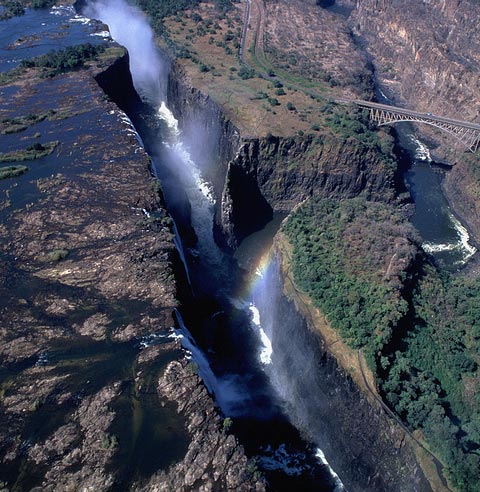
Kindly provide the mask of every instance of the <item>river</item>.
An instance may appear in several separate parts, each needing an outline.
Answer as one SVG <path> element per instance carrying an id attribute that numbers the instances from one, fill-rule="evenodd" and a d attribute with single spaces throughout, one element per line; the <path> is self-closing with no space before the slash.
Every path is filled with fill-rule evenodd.
<path id="1" fill-rule="evenodd" d="M 278 261 L 269 251 L 272 239 L 283 217 L 279 215 L 262 231 L 246 239 L 234 258 L 222 251 L 213 239 L 213 194 L 197 163 L 195 147 L 184 142 L 175 117 L 164 103 L 166 65 L 156 50 L 150 28 L 132 7 L 118 1 L 94 4 L 86 10 L 86 15 L 97 18 L 108 24 L 113 38 L 129 49 L 135 88 L 156 115 L 157 123 L 139 134 L 152 160 L 155 172 L 162 181 L 166 202 L 175 220 L 177 231 L 194 230 L 196 240 L 177 234 L 176 243 L 184 263 L 190 292 L 186 296 L 187 302 L 178 314 L 176 336 L 182 337 L 185 350 L 198 364 L 200 373 L 223 413 L 233 419 L 232 431 L 240 438 L 250 456 L 256 456 L 258 466 L 276 490 L 339 491 L 344 489 L 342 480 L 327 462 L 335 463 L 343 470 L 348 470 L 345 482 L 357 481 L 358 490 L 371 490 L 368 481 L 371 471 L 359 456 L 356 463 L 342 448 L 350 436 L 339 425 L 334 409 L 348 401 L 350 389 L 341 385 L 336 365 L 326 360 L 315 336 L 307 329 L 304 321 L 285 297 Z M 0 67 L 12 67 L 19 63 L 18 51 L 7 48 L 24 36 L 25 49 L 21 56 L 34 56 L 49 50 L 52 30 L 58 29 L 55 47 L 90 41 L 93 36 L 106 37 L 106 33 L 94 28 L 95 24 L 67 9 L 48 11 L 27 11 L 26 17 L 8 21 L 9 28 L 0 40 Z M 468 247 L 436 252 L 435 247 L 442 244 L 466 244 L 445 200 L 437 201 L 433 208 L 444 212 L 438 229 L 429 236 L 423 225 L 429 212 L 420 212 L 424 196 L 436 195 L 441 188 L 433 188 L 431 177 L 425 174 L 425 159 L 417 158 L 406 179 L 417 205 L 417 212 L 412 221 L 421 232 L 426 245 L 431 244 L 438 260 L 454 266 L 466 260 Z M 130 462 L 131 476 L 147 474 L 170 463 L 171 455 L 165 461 L 148 459 L 159 445 L 162 423 L 171 418 L 170 410 L 157 410 L 150 399 L 144 399 L 142 412 L 122 416 L 122 410 L 129 407 L 136 395 L 130 395 L 117 403 L 120 415 L 127 422 L 142 417 L 132 446 L 122 451 L 121 461 Z M 112 365 L 108 372 L 118 371 L 115 353 L 106 358 L 105 366 Z M 420 145 L 413 138 L 404 144 L 414 153 Z M 134 25 L 138 35 L 130 35 L 125 25 Z M 29 31 L 28 25 L 42 26 L 38 34 Z M 119 433 L 126 432 L 121 419 L 115 426 Z M 120 372 L 130 371 L 127 359 Z M 445 226 L 445 216 L 450 220 L 451 227 Z M 130 358 L 132 348 L 124 347 Z M 72 37 L 64 35 L 64 31 L 72 32 Z M 144 444 L 139 447 L 138 434 Z M 133 122 L 139 116 L 131 113 Z"/>
<path id="2" fill-rule="evenodd" d="M 401 147 L 406 151 L 406 157 L 410 162 L 405 177 L 405 182 L 415 204 L 415 211 L 410 220 L 422 236 L 422 246 L 425 251 L 430 254 L 438 266 L 449 271 L 456 271 L 463 267 L 471 256 L 477 251 L 475 247 L 471 242 L 468 231 L 454 214 L 442 190 L 442 182 L 444 170 L 432 161 L 428 147 L 418 139 L 407 125 L 396 130 Z"/>

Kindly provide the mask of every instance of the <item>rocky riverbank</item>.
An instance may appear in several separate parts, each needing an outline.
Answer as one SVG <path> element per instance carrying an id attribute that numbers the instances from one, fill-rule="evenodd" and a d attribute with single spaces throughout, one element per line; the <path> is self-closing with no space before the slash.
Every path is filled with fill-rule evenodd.
<path id="1" fill-rule="evenodd" d="M 55 150 L 46 157 L 24 162 L 27 168 L 23 175 L 1 181 L 2 227 L 0 292 L 3 325 L 0 331 L 1 383 L 0 479 L 6 489 L 29 490 L 127 489 L 132 479 L 165 490 L 182 490 L 183 476 L 173 472 L 152 478 L 135 470 L 125 471 L 125 457 L 138 436 L 138 426 L 164 426 L 155 445 L 173 448 L 150 465 L 154 471 L 182 461 L 192 441 L 195 446 L 215 449 L 217 466 L 214 478 L 234 487 L 252 480 L 245 456 L 233 436 L 221 434 L 222 420 L 215 412 L 213 402 L 196 376 L 189 408 L 204 408 L 211 432 L 190 432 L 184 426 L 185 418 L 175 413 L 176 404 L 181 412 L 185 404 L 180 389 L 193 389 L 192 383 L 169 394 L 160 393 L 153 407 L 166 410 L 154 422 L 147 420 L 145 402 L 150 378 L 161 377 L 170 360 L 182 358 L 178 343 L 167 343 L 177 302 L 176 273 L 182 269 L 173 241 L 172 223 L 163 203 L 158 181 L 151 176 L 150 162 L 125 114 L 104 94 L 95 79 L 105 82 L 105 74 L 120 73 L 123 77 L 114 81 L 126 91 L 133 91 L 125 50 L 113 45 L 95 61 L 89 62 L 85 68 L 45 78 L 36 68 L 19 70 L 0 85 L 2 129 L 11 128 L 14 121 L 28 122 L 12 132 L 3 131 L 0 140 L 6 150 L 22 149 L 55 140 Z M 200 477 L 209 470 L 210 461 L 194 463 Z M 157 339 L 161 345 L 141 349 Z M 122 410 L 122 401 L 136 410 Z M 216 448 L 224 435 L 224 445 Z"/>
<path id="2" fill-rule="evenodd" d="M 195 373 L 195 367 L 192 363 L 175 361 L 170 363 L 158 384 L 159 398 L 165 398 L 178 404 L 178 408 L 187 421 L 187 428 L 191 437 L 189 447 L 184 459 L 166 471 L 154 476 L 146 486 L 140 489 L 143 492 L 159 492 L 199 490 L 248 491 L 262 492 L 266 491 L 266 484 L 256 469 L 255 460 L 249 461 L 233 435 L 228 432 L 232 421 L 221 417 L 202 381 Z"/>

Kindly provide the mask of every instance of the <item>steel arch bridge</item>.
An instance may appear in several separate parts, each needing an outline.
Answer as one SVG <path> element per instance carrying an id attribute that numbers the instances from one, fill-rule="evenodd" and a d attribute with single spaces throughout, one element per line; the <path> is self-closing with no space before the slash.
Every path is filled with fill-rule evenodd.
<path id="1" fill-rule="evenodd" d="M 381 125 L 393 124 L 397 122 L 406 121 L 410 122 L 423 123 L 436 127 L 450 134 L 463 144 L 467 149 L 473 153 L 477 152 L 480 148 L 480 125 L 473 123 L 437 116 L 430 113 L 423 113 L 387 105 L 360 100 L 338 99 L 338 102 L 355 104 L 360 107 L 368 109 L 371 120 Z"/>

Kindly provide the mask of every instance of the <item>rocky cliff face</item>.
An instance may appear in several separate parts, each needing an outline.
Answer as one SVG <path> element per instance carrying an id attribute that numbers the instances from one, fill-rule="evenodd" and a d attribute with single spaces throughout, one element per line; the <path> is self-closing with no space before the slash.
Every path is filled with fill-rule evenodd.
<path id="1" fill-rule="evenodd" d="M 177 118 L 182 131 L 184 143 L 194 148 L 198 166 L 213 185 L 217 200 L 221 197 L 221 192 L 226 175 L 227 168 L 226 164 L 234 157 L 239 147 L 242 138 L 239 131 L 232 122 L 226 119 L 220 107 L 207 95 L 191 86 L 183 71 L 174 64 L 169 74 L 167 90 L 167 99 L 168 105 Z"/>
<path id="2" fill-rule="evenodd" d="M 190 443 L 184 459 L 166 471 L 152 477 L 150 481 L 145 487 L 140 489 L 141 492 L 160 492 L 202 490 L 213 490 L 237 492 L 266 492 L 266 481 L 255 473 L 254 461 L 249 462 L 234 436 L 228 432 L 228 421 L 223 421 L 218 412 L 201 379 L 191 371 L 187 361 L 170 363 L 159 382 L 158 390 L 161 397 L 177 403 L 179 411 L 186 416 L 188 430 L 191 437 Z"/>
<path id="3" fill-rule="evenodd" d="M 207 96 L 190 86 L 179 69 L 174 69 L 169 80 L 168 99 L 169 105 L 178 117 L 187 141 L 193 145 L 197 142 L 203 142 L 199 166 L 213 184 L 216 200 L 215 226 L 218 240 L 234 249 L 244 237 L 262 227 L 272 216 L 272 212 L 288 212 L 296 205 L 313 194 L 320 194 L 324 196 L 350 197 L 364 191 L 373 199 L 393 200 L 394 171 L 377 149 L 368 147 L 355 139 L 346 139 L 330 134 L 318 136 L 311 134 L 303 136 L 283 137 L 268 136 L 264 138 L 244 137 L 230 121 L 226 120 L 219 106 Z"/>
<path id="4" fill-rule="evenodd" d="M 220 224 L 230 246 L 234 247 L 247 235 L 264 225 L 267 219 L 271 217 L 271 212 L 290 212 L 293 207 L 312 195 L 343 198 L 352 197 L 364 191 L 371 199 L 393 199 L 393 186 L 394 172 L 378 151 L 368 148 L 355 139 L 346 140 L 330 135 L 319 138 L 312 135 L 301 137 L 271 137 L 247 140 L 241 146 L 236 156 L 228 163 L 227 176 L 222 195 Z"/>
<path id="5" fill-rule="evenodd" d="M 420 2 L 413 0 L 359 0 L 352 15 L 356 33 L 366 40 L 369 49 L 373 53 L 377 76 L 382 84 L 391 89 L 390 93 L 398 101 L 416 109 L 470 121 L 480 121 L 480 72 L 478 68 L 480 61 L 480 35 L 478 29 L 480 18 L 478 3 L 473 0 L 433 0 Z"/>
<path id="6" fill-rule="evenodd" d="M 233 436 L 224 435 L 224 445 L 219 447 L 222 423 L 212 400 L 196 377 L 186 386 L 176 380 L 177 393 L 159 393 L 148 410 L 149 381 L 162 375 L 169 361 L 183 357 L 176 343 L 169 343 L 168 334 L 174 323 L 174 310 L 178 303 L 176 274 L 182 267 L 172 239 L 171 219 L 164 206 L 159 184 L 152 176 L 149 157 L 137 141 L 134 130 L 125 114 L 107 99 L 96 81 L 115 99 L 135 98 L 125 51 L 113 46 L 98 63 L 91 63 L 88 68 L 45 79 L 33 70 L 21 74 L 1 89 L 16 94 L 3 104 L 4 118 L 0 130 L 28 114 L 28 124 L 21 128 L 22 136 L 0 131 L 2 150 L 25 148 L 41 135 L 56 140 L 54 153 L 30 164 L 22 176 L 3 181 L 0 190 L 1 233 L 0 290 L 2 321 L 0 336 L 0 482 L 10 490 L 109 490 L 127 486 L 132 480 L 132 457 L 137 455 L 131 443 L 153 439 L 169 458 L 162 463 L 154 462 L 153 471 L 181 463 L 191 444 L 215 452 L 215 481 L 236 484 L 237 477 L 256 488 L 242 450 Z M 190 408 L 202 407 L 208 421 L 208 432 L 196 433 L 184 426 L 182 390 L 188 393 Z M 152 477 L 151 487 L 164 490 L 185 490 L 184 477 L 173 473 Z M 211 461 L 188 461 L 189 473 L 201 477 L 209 473 Z M 157 421 L 160 433 L 139 439 L 138 430 Z M 152 336 L 166 342 L 145 348 Z M 201 428 L 203 413 L 192 412 Z M 149 410 L 154 412 L 157 418 L 147 418 Z M 43 122 L 39 133 L 36 120 Z"/>
<path id="7" fill-rule="evenodd" d="M 475 0 L 454 0 L 450 1 L 434 0 L 420 2 L 413 0 L 363 0 L 357 2 L 351 17 L 355 31 L 366 44 L 373 57 L 377 78 L 382 88 L 390 98 L 401 105 L 423 111 L 467 121 L 480 123 L 480 34 L 478 28 L 480 21 L 480 10 Z M 434 152 L 435 156 L 456 165 L 446 176 L 445 187 L 455 211 L 468 222 L 476 239 L 480 240 L 480 206 L 477 198 L 480 190 L 475 170 L 478 165 L 478 157 L 465 158 L 463 146 L 450 136 L 427 125 L 419 125 L 418 130 L 427 138 L 440 145 Z"/>
<path id="8" fill-rule="evenodd" d="M 332 467 L 339 474 L 348 490 L 354 492 L 362 492 L 367 490 L 384 491 L 426 492 L 431 490 L 414 455 L 411 440 L 402 427 L 383 410 L 380 398 L 376 393 L 373 375 L 369 371 L 361 353 L 348 347 L 330 326 L 323 315 L 313 304 L 309 298 L 298 289 L 293 279 L 290 262 L 292 247 L 283 233 L 275 235 L 273 260 L 268 273 L 269 299 L 275 299 L 275 307 L 270 309 L 278 319 L 270 335 L 276 356 L 276 370 L 282 377 L 281 383 L 287 395 L 302 409 L 302 415 L 309 415 L 307 431 L 316 437 Z M 288 374 L 296 370 L 302 371 L 302 379 L 290 378 Z"/>
<path id="9" fill-rule="evenodd" d="M 394 200 L 394 171 L 382 154 L 354 139 L 344 139 L 331 135 L 312 135 L 288 137 L 243 138 L 235 127 L 223 117 L 222 112 L 211 99 L 189 86 L 182 74 L 174 71 L 169 86 L 169 105 L 178 117 L 186 135 L 201 134 L 210 147 L 202 169 L 215 177 L 215 192 L 217 199 L 217 226 L 221 236 L 228 246 L 235 248 L 244 237 L 265 224 L 274 211 L 288 212 L 304 200 L 314 194 L 341 199 L 364 192 L 372 199 Z M 335 433 L 331 440 L 332 449 L 338 448 L 339 435 L 346 437 L 340 447 L 348 450 L 338 463 L 338 469 L 350 477 L 361 477 L 362 483 L 368 483 L 377 490 L 430 490 L 400 428 L 385 416 L 377 403 L 370 401 L 358 389 L 349 377 L 341 373 L 334 359 L 323 344 L 317 355 L 331 387 L 341 386 L 345 391 L 336 393 L 338 398 L 326 394 L 323 406 L 328 405 L 327 414 Z M 292 323 L 285 323 L 293 331 L 286 335 L 279 332 L 278 337 L 286 341 L 307 336 L 294 331 Z M 176 390 L 172 380 L 162 383 L 162 390 Z M 319 339 L 311 333 L 313 343 L 318 345 Z M 359 485 L 353 485 L 352 490 L 365 490 Z M 211 460 L 208 453 L 199 459 Z M 321 374 L 317 365 L 313 372 Z M 215 140 L 214 132 L 218 132 L 219 139 Z M 357 430 L 348 430 L 353 425 Z M 290 305 L 290 313 L 295 309 Z"/>

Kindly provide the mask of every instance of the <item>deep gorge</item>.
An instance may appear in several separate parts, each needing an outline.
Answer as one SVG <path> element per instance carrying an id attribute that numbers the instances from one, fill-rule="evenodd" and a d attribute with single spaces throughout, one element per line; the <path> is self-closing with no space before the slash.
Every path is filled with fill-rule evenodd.
<path id="1" fill-rule="evenodd" d="M 235 248 L 245 236 L 263 227 L 270 219 L 274 210 L 286 212 L 311 194 L 314 187 L 318 186 L 326 196 L 350 197 L 366 188 L 371 195 L 392 197 L 392 175 L 379 161 L 376 170 L 374 153 L 371 158 L 373 171 L 360 164 L 368 159 L 360 149 L 352 149 L 335 141 L 326 143 L 321 152 L 320 172 L 314 170 L 311 175 L 288 178 L 275 170 L 273 162 L 283 155 L 284 162 L 308 152 L 309 143 L 302 139 L 278 139 L 242 141 L 238 130 L 225 120 L 220 109 L 210 100 L 184 83 L 174 70 L 167 85 L 168 103 L 178 117 L 186 142 L 193 137 L 209 143 L 198 157 L 198 162 L 206 176 L 211 179 L 216 200 L 216 233 L 229 248 Z M 279 303 L 286 302 L 269 324 L 277 365 L 272 366 L 283 374 L 276 386 L 291 407 L 289 414 L 308 439 L 325 444 L 327 456 L 350 490 L 371 490 L 372 485 L 377 490 L 410 490 L 412 478 L 422 490 L 429 490 L 420 472 L 404 444 L 397 451 L 392 443 L 400 438 L 401 431 L 387 421 L 380 411 L 363 396 L 347 376 L 339 372 L 337 364 L 323 347 L 318 335 L 312 334 L 291 303 L 283 301 L 279 259 L 275 258 L 265 275 L 273 280 L 262 285 L 266 296 L 275 295 Z M 239 369 L 258 364 L 249 354 L 255 357 L 255 337 L 248 342 L 248 315 L 226 304 L 222 296 L 238 287 L 212 283 L 196 284 L 193 279 L 193 299 L 188 293 L 183 299 L 182 317 L 205 353 L 210 355 L 212 368 L 219 378 Z M 275 407 L 285 405 L 280 398 L 269 411 L 253 392 L 249 410 L 241 407 L 240 401 L 221 403 L 222 395 L 216 395 L 224 414 L 234 417 L 234 427 L 249 453 L 258 454 L 259 446 L 265 449 L 275 427 L 255 443 L 251 435 L 252 428 L 259 430 L 255 415 L 267 412 L 271 420 L 284 419 Z M 299 334 L 305 333 L 306 339 L 300 338 L 297 362 L 305 360 L 299 353 L 307 347 L 314 347 L 306 358 L 310 367 L 325 367 L 324 378 L 312 370 L 307 372 L 300 366 L 289 374 L 291 359 L 282 357 L 285 342 L 293 333 L 279 331 L 279 326 L 288 326 Z M 146 114 L 130 111 L 129 115 L 139 129 L 147 150 L 156 135 L 147 125 L 143 134 L 141 128 L 152 116 L 151 108 Z M 175 203 L 171 211 L 180 231 L 187 231 L 191 226 L 188 203 L 181 206 Z M 160 169 L 162 156 L 150 151 L 156 171 L 162 182 L 168 207 L 169 186 L 174 186 L 170 172 Z M 277 442 L 277 460 L 281 450 L 300 458 L 292 444 L 297 440 L 284 423 L 283 435 L 294 439 L 289 443 Z M 316 487 L 321 477 L 307 479 L 304 474 L 299 478 L 280 478 L 287 491 L 299 479 L 305 488 Z M 348 452 L 352 443 L 352 424 L 358 414 L 358 405 L 362 406 L 361 419 L 353 427 L 360 431 L 355 440 L 355 452 Z M 191 279 L 204 278 L 209 268 L 202 275 L 195 274 L 196 269 L 202 271 L 201 258 L 197 258 L 194 265 L 188 261 Z M 331 424 L 307 431 L 310 424 L 318 418 L 322 421 L 333 419 Z M 251 191 L 252 208 L 242 206 L 243 190 Z M 318 388 L 318 396 L 313 401 L 305 398 L 305 389 Z M 183 240 L 188 249 L 195 248 L 196 240 L 191 235 Z M 106 92 L 118 98 L 122 91 L 109 89 L 109 84 L 103 81 Z M 311 373 L 314 380 L 306 379 L 301 385 L 297 375 Z M 352 158 L 357 160 L 359 168 L 352 171 L 347 164 Z M 251 223 L 251 211 L 259 209 L 255 222 Z M 273 473 L 266 468 L 267 477 L 274 480 L 278 471 Z M 258 309 L 261 318 L 266 315 L 260 301 Z M 376 421 L 376 427 L 365 427 L 365 422 Z M 213 277 L 224 281 L 225 277 L 216 272 Z M 272 399 L 267 388 L 262 398 Z M 283 323 L 285 316 L 292 316 L 292 322 Z M 300 405 L 294 395 L 303 395 Z M 337 449 L 338 442 L 344 451 L 339 455 Z M 227 268 L 233 262 L 226 257 Z M 243 275 L 239 270 L 232 278 Z M 242 348 L 233 352 L 233 345 Z M 277 489 L 281 483 L 274 481 L 274 485 Z M 320 413 L 327 401 L 327 409 Z M 259 463 L 266 459 L 259 456 Z M 276 379 L 270 370 L 270 378 Z M 334 430 L 330 435 L 326 428 Z M 380 453 L 385 459 L 378 460 Z M 363 451 L 357 455 L 359 446 Z"/>
<path id="2" fill-rule="evenodd" d="M 128 53 L 109 39 L 103 25 L 73 14 L 73 10 L 27 11 L 25 25 L 33 30 L 36 14 L 46 27 L 54 13 L 87 30 L 73 39 L 101 34 L 107 54 L 83 67 L 45 79 L 34 71 L 19 76 L 31 92 L 0 84 L 7 115 L 0 138 L 11 149 L 19 142 L 58 132 L 56 153 L 31 165 L 18 181 L 0 182 L 2 227 L 7 233 L 0 257 L 0 304 L 6 328 L 1 331 L 0 412 L 0 485 L 19 490 L 53 490 L 75 486 L 118 491 L 199 490 L 294 490 L 420 492 L 475 489 L 475 386 L 478 297 L 474 263 L 461 270 L 473 249 L 467 242 L 468 233 L 452 214 L 441 192 L 441 182 L 430 166 L 429 150 L 408 127 L 393 135 L 373 128 L 363 113 L 311 95 L 305 114 L 290 103 L 288 116 L 299 113 L 301 126 L 315 110 L 324 125 L 276 136 L 262 128 L 258 136 L 248 133 L 211 94 L 197 88 L 180 62 L 158 49 L 145 17 L 123 2 L 81 3 L 76 8 L 107 23 L 114 38 L 128 47 Z M 281 102 L 274 106 L 263 92 L 252 98 L 274 115 L 283 113 L 286 98 L 281 84 L 272 86 Z M 39 114 L 27 117 L 29 96 Z M 2 46 L 2 62 L 10 63 L 9 49 Z M 197 18 L 199 38 L 208 22 Z M 188 17 L 179 14 L 175 22 L 179 30 Z M 214 72 L 216 68 L 199 64 L 200 72 Z M 68 104 L 58 111 L 59 93 Z M 427 456 L 424 438 L 435 455 Z M 232 85 L 239 78 L 230 67 Z M 45 49 L 39 40 L 33 51 Z M 21 110 L 10 96 L 19 97 Z M 251 83 L 265 83 L 261 75 Z"/>

